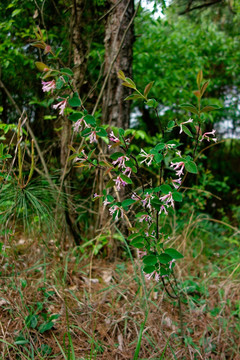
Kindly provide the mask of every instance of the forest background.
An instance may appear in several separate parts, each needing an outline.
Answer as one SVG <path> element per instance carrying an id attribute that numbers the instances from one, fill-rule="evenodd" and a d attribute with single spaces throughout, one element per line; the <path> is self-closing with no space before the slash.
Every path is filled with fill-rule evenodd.
<path id="1" fill-rule="evenodd" d="M 114 1 L 94 0 L 55 1 L 51 0 L 2 0 L 0 6 L 0 135 L 1 174 L 0 211 L 1 235 L 0 250 L 2 267 L 0 301 L 2 341 L 1 359 L 29 358 L 104 359 L 175 359 L 238 359 L 239 310 L 238 283 L 239 268 L 240 176 L 240 122 L 239 118 L 240 54 L 239 42 L 240 6 L 239 1 L 150 1 L 152 12 L 131 0 Z M 72 125 L 67 117 L 57 115 L 52 107 L 54 99 L 42 91 L 41 75 L 34 64 L 39 61 L 51 65 L 72 69 L 74 82 L 86 109 L 95 112 L 96 120 L 112 127 L 130 128 L 134 139 L 131 150 L 139 154 L 141 149 L 155 146 L 161 137 L 161 125 L 176 119 L 182 122 L 188 119 L 180 104 L 195 102 L 196 75 L 201 69 L 205 78 L 210 80 L 206 93 L 205 104 L 215 104 L 221 109 L 206 114 L 206 132 L 216 128 L 217 143 L 211 144 L 198 156 L 198 174 L 189 176 L 184 184 L 184 201 L 169 220 L 169 234 L 184 255 L 183 265 L 178 270 L 179 286 L 184 297 L 184 344 L 181 339 L 177 305 L 168 299 L 162 288 L 146 284 L 133 251 L 123 236 L 127 235 L 127 224 L 114 223 L 100 203 L 93 200 L 94 193 L 100 193 L 105 184 L 102 172 L 89 167 L 76 166 L 71 152 L 81 146 L 81 136 L 73 136 Z M 142 89 L 152 80 L 151 97 L 157 99 L 159 116 L 143 102 L 124 100 L 133 90 L 122 86 L 116 74 L 120 69 Z M 19 145 L 23 151 L 22 170 L 27 182 L 27 196 L 19 198 L 18 163 L 16 159 Z M 39 28 L 44 38 L 54 54 L 33 46 Z M 186 155 L 190 150 L 190 142 L 184 131 L 180 136 L 181 143 L 186 144 Z M 146 174 L 158 179 L 159 171 L 146 169 Z M 31 143 L 34 139 L 34 154 Z M 176 129 L 176 139 L 180 132 Z"/>

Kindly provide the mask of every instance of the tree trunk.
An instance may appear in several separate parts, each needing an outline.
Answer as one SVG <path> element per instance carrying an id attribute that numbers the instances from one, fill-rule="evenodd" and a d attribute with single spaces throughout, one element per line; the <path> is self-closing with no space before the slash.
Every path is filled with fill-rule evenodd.
<path id="1" fill-rule="evenodd" d="M 131 25 L 127 33 L 121 50 L 113 66 L 108 80 L 107 87 L 103 95 L 103 122 L 115 126 L 125 128 L 129 127 L 130 111 L 130 102 L 123 100 L 131 93 L 130 89 L 121 85 L 122 81 L 118 80 L 117 73 L 121 69 L 127 77 L 132 77 L 132 64 L 133 50 L 134 32 L 133 25 Z M 105 37 L 104 41 L 105 47 L 105 64 L 104 71 L 106 76 L 113 60 L 120 47 L 124 32 L 133 16 L 134 12 L 134 0 L 123 0 L 117 5 L 118 0 L 110 0 L 111 7 L 116 6 L 109 14 L 107 20 L 105 30 Z"/>
<path id="2" fill-rule="evenodd" d="M 73 0 L 72 17 L 71 23 L 72 31 L 72 45 L 74 68 L 73 67 L 74 74 L 74 78 L 76 87 L 79 93 L 84 81 L 85 74 L 87 69 L 87 56 L 89 52 L 92 40 L 92 31 L 86 32 L 84 28 L 89 26 L 89 24 L 92 20 L 88 10 L 89 10 L 89 5 L 87 9 L 87 0 Z M 87 12 L 87 19 L 84 15 L 84 12 Z M 86 21 L 88 22 L 86 25 Z"/>

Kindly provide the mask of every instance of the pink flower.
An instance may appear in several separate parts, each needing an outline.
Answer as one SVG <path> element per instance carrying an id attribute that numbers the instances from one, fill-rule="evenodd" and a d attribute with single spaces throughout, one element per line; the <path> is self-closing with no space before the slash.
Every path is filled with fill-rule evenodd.
<path id="1" fill-rule="evenodd" d="M 120 165 L 118 166 L 124 168 L 126 167 L 125 165 L 125 161 L 127 161 L 130 159 L 126 156 L 122 156 L 118 158 L 116 159 L 118 160 L 113 161 L 112 164 L 115 165 Z"/>
<path id="2" fill-rule="evenodd" d="M 165 149 L 168 149 L 166 150 L 174 148 L 176 145 L 174 144 L 165 144 Z"/>
<path id="3" fill-rule="evenodd" d="M 149 194 L 146 194 L 145 199 L 141 200 L 144 207 L 146 206 L 147 208 L 151 209 L 151 204 L 150 202 L 152 198 L 153 200 L 153 196 Z"/>
<path id="4" fill-rule="evenodd" d="M 123 172 L 123 174 L 128 176 L 130 178 L 132 170 L 130 167 L 126 167 L 126 168 Z"/>
<path id="5" fill-rule="evenodd" d="M 166 216 L 167 214 L 168 216 L 168 213 L 164 205 L 162 205 L 159 212 L 161 214 L 163 210 Z"/>
<path id="6" fill-rule="evenodd" d="M 172 178 L 172 183 L 175 189 L 178 189 L 181 183 L 181 178 L 177 179 L 175 179 L 173 180 Z"/>
<path id="7" fill-rule="evenodd" d="M 109 209 L 110 215 L 113 215 L 117 210 L 116 218 L 115 216 L 115 221 L 116 221 L 120 218 L 118 217 L 119 215 L 119 211 L 121 215 L 121 218 L 123 218 L 123 209 L 115 205 L 113 206 Z"/>
<path id="8" fill-rule="evenodd" d="M 77 131 L 82 130 L 82 126 L 84 123 L 85 127 L 89 127 L 88 126 L 85 121 L 83 117 L 81 119 L 77 120 L 77 122 L 73 124 L 73 131 L 75 132 L 79 132 Z"/>
<path id="9" fill-rule="evenodd" d="M 84 156 L 82 158 L 78 157 L 77 156 L 74 160 L 74 162 L 83 162 L 87 160 L 88 159 L 87 155 L 86 155 L 84 150 L 82 150 L 81 154 Z"/>
<path id="10" fill-rule="evenodd" d="M 174 201 L 172 197 L 172 193 L 170 191 L 169 193 L 159 198 L 159 200 L 163 201 L 167 207 L 168 205 L 169 207 L 169 202 L 174 209 Z"/>
<path id="11" fill-rule="evenodd" d="M 115 179 L 112 180 L 114 181 L 118 191 L 120 191 L 122 185 L 124 188 L 127 184 L 126 182 L 122 180 L 120 176 L 119 176 Z"/>
<path id="12" fill-rule="evenodd" d="M 89 138 L 90 143 L 94 143 L 93 142 L 97 143 L 96 132 L 94 131 L 92 131 Z"/>
<path id="13" fill-rule="evenodd" d="M 93 198 L 94 199 L 98 198 L 103 197 L 103 195 L 99 195 L 96 193 L 94 193 Z"/>
<path id="14" fill-rule="evenodd" d="M 145 158 L 144 160 L 139 163 L 142 163 L 146 162 L 147 166 L 150 166 L 153 160 L 154 156 L 153 154 L 147 154 L 142 148 L 141 151 L 139 155 Z"/>
<path id="15" fill-rule="evenodd" d="M 149 280 L 153 277 L 154 278 L 156 282 L 158 282 L 160 278 L 160 276 L 157 271 L 153 271 L 153 272 L 149 274 L 145 274 L 146 279 Z"/>
<path id="16" fill-rule="evenodd" d="M 146 251 L 142 251 L 138 249 L 137 250 L 137 255 L 140 260 L 143 256 L 147 255 L 147 252 Z"/>
<path id="17" fill-rule="evenodd" d="M 120 141 L 114 134 L 112 130 L 109 135 L 109 140 L 116 143 L 120 143 Z M 108 145 L 108 148 L 111 148 L 112 146 L 113 145 Z"/>
<path id="18" fill-rule="evenodd" d="M 135 193 L 133 193 L 131 197 L 131 199 L 135 200 L 139 200 L 142 198 L 140 196 Z"/>
<path id="19" fill-rule="evenodd" d="M 120 140 L 114 135 L 113 130 L 109 135 L 109 140 L 115 142 L 120 142 Z"/>
<path id="20" fill-rule="evenodd" d="M 175 163 L 171 162 L 170 167 L 171 167 L 176 171 L 176 175 L 179 176 L 183 175 L 183 171 L 185 166 L 184 162 L 177 162 Z M 175 170 L 180 169 L 177 171 Z"/>
<path id="21" fill-rule="evenodd" d="M 193 122 L 193 119 L 190 118 L 188 121 L 184 122 L 183 122 L 179 125 L 180 127 L 180 134 L 181 134 L 183 130 L 182 127 L 184 124 L 191 123 Z"/>
<path id="22" fill-rule="evenodd" d="M 140 216 L 142 217 L 139 218 L 139 222 L 148 221 L 152 220 L 151 219 L 151 216 L 147 215 L 148 214 L 144 214 Z"/>
<path id="23" fill-rule="evenodd" d="M 207 132 L 203 134 L 201 140 L 200 138 L 200 142 L 204 140 L 206 137 L 206 139 L 209 143 L 211 139 L 212 140 L 215 142 L 217 141 L 217 138 L 211 138 L 207 135 L 215 135 L 216 130 L 213 129 L 211 132 Z"/>
<path id="24" fill-rule="evenodd" d="M 47 92 L 51 91 L 53 94 L 53 90 L 56 88 L 56 84 L 55 80 L 51 80 L 53 81 L 46 82 L 42 81 L 41 84 L 42 82 L 42 90 L 43 92 Z"/>
<path id="25" fill-rule="evenodd" d="M 103 202 L 104 207 L 108 205 L 109 204 L 111 203 L 109 202 L 106 198 Z"/>
<path id="26" fill-rule="evenodd" d="M 64 115 L 64 110 L 67 104 L 67 99 L 65 99 L 61 101 L 57 104 L 53 105 L 53 108 L 56 109 L 59 107 L 60 110 L 59 115 Z"/>

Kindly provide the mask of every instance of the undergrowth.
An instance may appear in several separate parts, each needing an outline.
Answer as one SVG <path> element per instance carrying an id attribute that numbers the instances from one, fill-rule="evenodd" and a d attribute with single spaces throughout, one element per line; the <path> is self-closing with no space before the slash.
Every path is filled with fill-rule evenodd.
<path id="1" fill-rule="evenodd" d="M 121 234 L 116 231 L 124 256 L 112 262 L 108 257 L 102 258 L 103 248 L 99 248 L 101 257 L 94 254 L 95 248 L 86 246 L 84 253 L 80 247 L 71 248 L 63 247 L 56 238 L 49 239 L 47 247 L 38 239 L 15 236 L 12 240 L 11 246 L 3 240 L 1 244 L 1 286 L 0 301 L 1 323 L 1 347 L 0 360 L 21 359 L 85 359 L 187 359 L 238 359 L 239 349 L 238 341 L 239 335 L 239 268 L 233 246 L 228 253 L 229 243 L 235 243 L 239 234 L 237 230 L 229 229 L 225 225 L 204 220 L 193 214 L 168 240 L 186 254 L 181 268 L 175 267 L 179 280 L 178 284 L 183 304 L 182 308 L 184 332 L 184 344 L 181 340 L 177 303 L 168 299 L 160 283 L 146 282 L 139 263 Z M 219 248 L 215 254 L 213 250 L 218 242 Z M 221 251 L 221 247 L 225 247 L 225 254 Z"/>

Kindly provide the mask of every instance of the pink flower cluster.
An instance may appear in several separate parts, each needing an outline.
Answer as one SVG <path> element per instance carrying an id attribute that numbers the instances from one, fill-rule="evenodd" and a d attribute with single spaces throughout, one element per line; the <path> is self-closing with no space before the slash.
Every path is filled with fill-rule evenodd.
<path id="1" fill-rule="evenodd" d="M 211 132 L 208 132 L 204 133 L 199 141 L 202 142 L 205 138 L 209 143 L 211 139 L 212 141 L 216 142 L 217 140 L 217 138 L 210 138 L 209 135 L 213 135 L 214 137 L 216 130 L 213 129 Z"/>
<path id="2" fill-rule="evenodd" d="M 153 160 L 154 156 L 155 155 L 151 154 L 146 153 L 142 148 L 139 155 L 143 157 L 144 157 L 143 161 L 139 162 L 141 163 L 144 163 L 145 162 L 147 166 L 150 166 Z"/>
<path id="3" fill-rule="evenodd" d="M 117 178 L 112 180 L 116 183 L 115 184 L 117 189 L 119 192 L 121 188 L 121 186 L 124 187 L 128 184 L 123 180 L 122 180 L 120 176 L 116 176 L 118 177 Z"/>
<path id="4" fill-rule="evenodd" d="M 42 81 L 41 84 L 42 82 L 42 90 L 43 92 L 47 92 L 51 91 L 52 94 L 54 92 L 52 91 L 56 88 L 56 84 L 55 80 L 51 80 L 53 81 L 46 82 Z"/>
<path id="5" fill-rule="evenodd" d="M 117 213 L 115 219 L 116 222 L 119 218 L 119 213 L 120 211 L 120 215 L 123 220 L 124 213 L 123 215 L 123 209 L 116 205 L 113 205 L 109 210 L 111 217 L 116 211 Z"/>
<path id="6" fill-rule="evenodd" d="M 67 99 L 65 99 L 63 100 L 58 103 L 54 105 L 53 106 L 54 110 L 55 109 L 59 108 L 60 110 L 59 115 L 63 115 L 62 116 L 64 115 L 64 111 L 66 107 L 67 103 Z"/>

